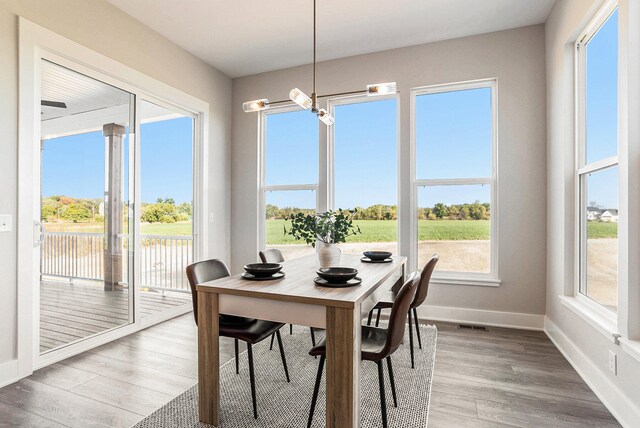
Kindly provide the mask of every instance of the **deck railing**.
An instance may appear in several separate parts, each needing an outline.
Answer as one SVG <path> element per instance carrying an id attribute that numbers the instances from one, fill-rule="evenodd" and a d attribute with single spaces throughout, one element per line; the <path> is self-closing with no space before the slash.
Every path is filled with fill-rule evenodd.
<path id="1" fill-rule="evenodd" d="M 41 275 L 48 276 L 63 277 L 71 279 L 104 280 L 104 235 L 100 233 L 46 232 L 41 247 Z M 140 235 L 140 287 L 161 290 L 189 292 L 189 286 L 185 271 L 186 266 L 193 262 L 193 237 L 187 236 Z M 126 284 L 128 276 L 128 241 L 126 236 L 122 236 L 123 272 L 122 278 Z"/>
<path id="2" fill-rule="evenodd" d="M 190 287 L 186 275 L 186 267 L 193 262 L 193 236 L 141 235 L 140 255 L 141 273 L 141 287 L 166 290 L 190 292 Z"/>

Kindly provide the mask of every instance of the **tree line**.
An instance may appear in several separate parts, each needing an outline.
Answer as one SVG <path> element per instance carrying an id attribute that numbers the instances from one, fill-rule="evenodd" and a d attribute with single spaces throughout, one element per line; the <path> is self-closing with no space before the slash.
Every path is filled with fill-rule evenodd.
<path id="1" fill-rule="evenodd" d="M 455 204 L 447 205 L 443 203 L 437 203 L 432 207 L 418 208 L 418 220 L 436 220 L 440 219 L 459 220 L 488 220 L 490 217 L 490 204 L 477 202 L 466 204 Z M 356 212 L 353 216 L 354 220 L 397 220 L 398 216 L 398 212 L 397 205 L 389 205 L 377 204 L 365 208 L 361 207 L 355 207 Z M 281 207 L 271 204 L 266 204 L 266 219 L 286 219 L 292 214 L 301 212 L 305 214 L 311 214 L 316 211 L 313 209 L 304 209 L 293 207 Z"/>
<path id="2" fill-rule="evenodd" d="M 59 195 L 42 198 L 41 217 L 44 222 L 100 223 L 104 222 L 104 215 L 100 213 L 103 198 L 75 198 Z M 192 204 L 187 202 L 176 205 L 174 198 L 158 198 L 155 203 L 142 203 L 140 221 L 148 223 L 172 223 L 192 220 Z"/>
<path id="3" fill-rule="evenodd" d="M 100 222 L 104 221 L 104 216 L 100 215 L 99 210 L 102 199 L 98 198 L 74 198 L 62 195 L 54 195 L 42 199 L 41 214 L 42 221 L 48 222 L 57 221 L 78 223 L 79 222 Z"/>
<path id="4" fill-rule="evenodd" d="M 158 198 L 154 204 L 147 204 L 143 203 L 141 207 L 141 221 L 148 223 L 170 223 L 191 221 L 192 217 L 192 204 L 185 202 L 177 206 L 173 198 Z"/>
<path id="5" fill-rule="evenodd" d="M 439 219 L 460 220 L 488 220 L 490 217 L 490 204 L 477 202 L 466 204 L 457 204 L 447 205 L 439 202 L 430 208 L 418 208 L 418 220 L 435 220 Z"/>

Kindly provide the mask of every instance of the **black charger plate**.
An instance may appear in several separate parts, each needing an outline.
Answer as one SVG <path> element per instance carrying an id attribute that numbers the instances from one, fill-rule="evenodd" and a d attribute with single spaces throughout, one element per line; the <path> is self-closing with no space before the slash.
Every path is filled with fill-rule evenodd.
<path id="1" fill-rule="evenodd" d="M 393 259 L 392 258 L 388 258 L 383 260 L 373 260 L 366 257 L 362 257 L 360 260 L 363 262 L 368 263 L 389 263 L 393 261 Z"/>
<path id="2" fill-rule="evenodd" d="M 346 282 L 338 283 L 332 283 L 320 277 L 316 277 L 314 280 L 315 284 L 322 286 L 327 287 L 339 288 L 350 287 L 358 285 L 362 282 L 362 279 L 358 277 L 353 278 Z"/>
<path id="3" fill-rule="evenodd" d="M 285 273 L 281 271 L 271 276 L 263 277 L 261 277 L 255 276 L 247 272 L 245 272 L 241 275 L 244 279 L 258 281 L 262 281 L 275 280 L 283 278 L 285 275 Z"/>

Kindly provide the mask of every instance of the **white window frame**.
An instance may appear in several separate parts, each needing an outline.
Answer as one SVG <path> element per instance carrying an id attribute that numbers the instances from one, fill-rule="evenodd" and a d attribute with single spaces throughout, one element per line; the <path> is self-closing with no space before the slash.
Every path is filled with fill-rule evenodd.
<path id="1" fill-rule="evenodd" d="M 266 248 L 266 196 L 267 192 L 287 191 L 315 191 L 316 201 L 315 209 L 318 210 L 319 200 L 319 187 L 318 180 L 314 183 L 305 184 L 279 185 L 266 185 L 266 152 L 267 148 L 266 129 L 267 118 L 269 115 L 300 111 L 300 107 L 292 103 L 284 105 L 261 111 L 259 115 L 259 171 L 259 190 L 258 195 L 259 199 L 258 208 L 258 229 L 259 233 L 258 240 L 258 248 L 256 253 Z"/>
<path id="2" fill-rule="evenodd" d="M 417 216 L 418 202 L 418 188 L 428 186 L 479 185 L 489 185 L 491 194 L 490 239 L 490 273 L 474 272 L 434 271 L 432 278 L 433 283 L 467 285 L 500 286 L 498 259 L 498 219 L 499 213 L 497 189 L 498 179 L 498 135 L 497 108 L 498 104 L 497 85 L 497 78 L 478 80 L 412 88 L 410 92 L 411 166 L 412 187 L 410 236 L 412 240 L 410 250 L 409 263 L 416 268 L 421 268 L 418 264 L 418 220 Z M 492 129 L 492 168 L 491 177 L 450 179 L 418 179 L 417 174 L 417 152 L 416 129 L 417 124 L 416 109 L 416 101 L 418 96 L 432 94 L 459 91 L 483 88 L 491 88 Z"/>
<path id="3" fill-rule="evenodd" d="M 617 314 L 582 293 L 586 285 L 587 273 L 586 269 L 587 253 L 587 225 L 586 216 L 587 212 L 586 189 L 585 183 L 589 174 L 619 166 L 619 149 L 617 155 L 598 160 L 587 165 L 586 160 L 586 87 L 587 45 L 618 7 L 617 1 L 608 0 L 578 37 L 575 44 L 575 74 L 574 78 L 575 88 L 575 163 L 576 167 L 574 175 L 575 213 L 575 242 L 574 275 L 575 281 L 573 295 L 579 303 L 585 305 L 588 311 L 596 315 L 606 325 L 608 330 L 614 329 L 617 322 Z M 620 189 L 620 174 L 618 174 L 618 193 Z M 615 286 L 619 287 L 619 280 Z"/>
<path id="4" fill-rule="evenodd" d="M 367 103 L 391 99 L 396 100 L 396 137 L 395 141 L 396 149 L 396 198 L 397 214 L 398 218 L 397 223 L 397 251 L 401 252 L 401 206 L 400 202 L 401 186 L 401 166 L 400 161 L 401 157 L 400 146 L 400 100 L 398 94 L 390 94 L 390 95 L 371 97 L 366 95 L 350 95 L 330 98 L 327 102 L 327 109 L 333 117 L 336 117 L 335 109 L 338 106 Z M 327 137 L 327 205 L 328 209 L 336 210 L 335 203 L 335 125 L 328 128 Z"/>
<path id="5" fill-rule="evenodd" d="M 45 59 L 133 94 L 137 106 L 143 99 L 194 116 L 194 190 L 193 235 L 202 237 L 194 248 L 194 259 L 208 258 L 209 248 L 207 214 L 209 210 L 208 199 L 208 146 L 209 104 L 203 101 L 70 40 L 21 17 L 19 21 L 19 54 L 20 64 L 19 95 L 18 210 L 18 246 L 17 250 L 18 266 L 17 281 L 24 286 L 18 287 L 17 358 L 16 378 L 28 376 L 34 370 L 143 329 L 191 310 L 185 305 L 157 316 L 141 317 L 136 314 L 136 322 L 113 329 L 43 355 L 39 354 L 39 300 L 38 273 L 35 268 L 36 230 L 33 226 L 35 209 L 40 202 L 40 192 L 34 191 L 36 184 L 34 168 L 39 168 L 38 163 L 40 147 L 40 60 Z M 139 315 L 137 298 L 134 293 L 130 303 L 134 305 L 134 313 Z M 139 121 L 136 117 L 136 126 L 131 126 L 131 134 L 139 133 Z M 139 192 L 139 180 L 132 176 L 136 188 L 133 192 Z M 134 156 L 138 157 L 139 145 L 136 140 Z M 136 284 L 139 283 L 139 272 L 134 272 Z M 134 206 L 135 213 L 139 215 L 139 207 Z"/>

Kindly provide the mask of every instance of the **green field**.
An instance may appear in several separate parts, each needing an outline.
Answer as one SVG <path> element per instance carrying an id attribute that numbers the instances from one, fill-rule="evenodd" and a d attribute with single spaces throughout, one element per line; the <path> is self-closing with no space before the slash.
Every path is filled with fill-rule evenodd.
<path id="1" fill-rule="evenodd" d="M 433 240 L 437 241 L 460 240 L 490 240 L 490 220 L 424 220 L 418 222 L 418 241 Z M 363 234 L 349 237 L 348 242 L 397 242 L 397 220 L 358 220 L 353 223 L 359 225 Z M 303 243 L 294 239 L 289 235 L 284 235 L 283 226 L 289 226 L 289 222 L 282 220 L 267 220 L 267 243 L 273 245 Z M 617 234 L 617 223 L 588 222 L 588 234 L 590 239 L 609 238 L 615 238 Z"/>
<path id="2" fill-rule="evenodd" d="M 488 240 L 490 233 L 490 222 L 486 220 L 439 220 L 435 221 L 419 221 L 418 228 L 419 240 Z M 362 234 L 349 237 L 348 242 L 397 242 L 397 220 L 358 220 L 353 222 L 360 227 Z M 293 239 L 290 235 L 284 235 L 283 229 L 285 225 L 289 228 L 289 222 L 282 220 L 267 220 L 267 244 L 285 244 L 302 243 Z"/>
<path id="3" fill-rule="evenodd" d="M 490 235 L 490 220 L 437 220 L 429 221 L 418 221 L 418 237 L 420 241 L 429 240 L 488 240 Z M 361 228 L 362 235 L 351 236 L 347 242 L 397 242 L 397 220 L 359 220 L 354 222 Z M 141 227 L 141 233 L 145 235 L 167 235 L 182 236 L 191 234 L 191 223 L 155 223 L 151 224 L 143 223 Z M 267 244 L 286 244 L 303 243 L 294 240 L 292 236 L 284 234 L 283 227 L 290 224 L 284 220 L 268 220 L 266 224 L 267 228 Z M 45 223 L 45 230 L 52 232 L 103 232 L 103 224 L 72 223 Z M 615 238 L 617 234 L 617 223 L 594 222 L 588 222 L 588 235 L 590 239 L 607 238 Z"/>
<path id="4" fill-rule="evenodd" d="M 594 239 L 605 238 L 613 238 L 617 237 L 618 229 L 618 223 L 611 222 L 607 222 L 589 221 L 587 224 L 588 238 Z"/>

